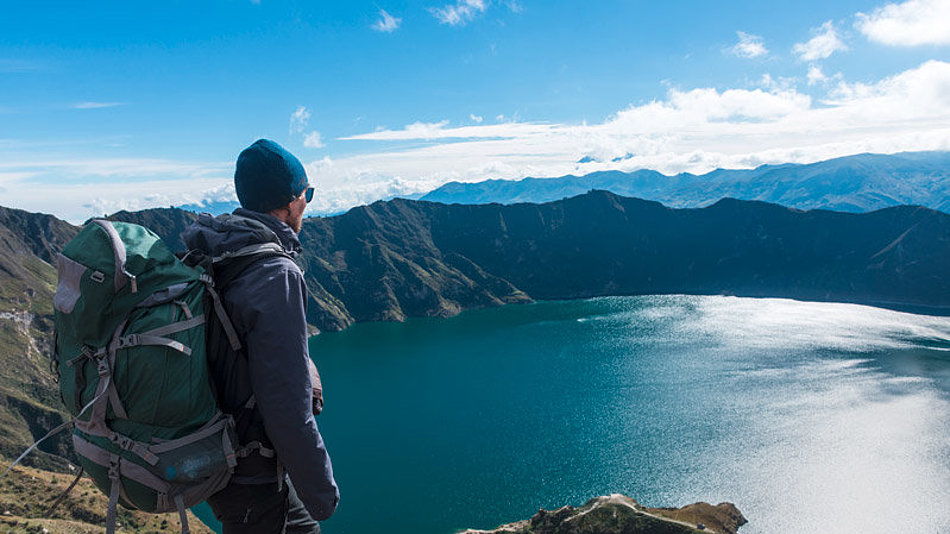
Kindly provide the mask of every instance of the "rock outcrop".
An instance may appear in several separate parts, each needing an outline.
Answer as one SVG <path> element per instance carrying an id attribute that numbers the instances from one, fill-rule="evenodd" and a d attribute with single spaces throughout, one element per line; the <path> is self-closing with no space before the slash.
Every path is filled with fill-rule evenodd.
<path id="1" fill-rule="evenodd" d="M 721 503 L 714 506 L 707 503 L 697 503 L 679 508 L 649 508 L 639 505 L 634 499 L 618 494 L 593 498 L 581 507 L 565 506 L 554 511 L 540 510 L 533 518 L 501 526 L 493 530 L 467 530 L 459 534 L 702 534 L 706 533 L 725 534 L 736 534 L 738 528 L 747 522 L 738 509 L 731 503 Z"/>

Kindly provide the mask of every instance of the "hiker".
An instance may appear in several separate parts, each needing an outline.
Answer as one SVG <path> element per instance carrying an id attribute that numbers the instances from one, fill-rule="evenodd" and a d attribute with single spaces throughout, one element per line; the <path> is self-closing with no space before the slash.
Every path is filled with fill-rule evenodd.
<path id="1" fill-rule="evenodd" d="M 181 236 L 188 248 L 201 250 L 216 258 L 255 244 L 277 242 L 287 255 L 266 257 L 250 264 L 220 289 L 227 313 L 244 346 L 244 356 L 225 347 L 226 356 L 217 358 L 212 370 L 222 411 L 234 415 L 241 445 L 252 445 L 250 453 L 239 459 L 230 483 L 207 500 L 224 527 L 224 534 L 320 533 L 318 522 L 332 515 L 340 498 L 333 474 L 330 460 L 314 418 L 318 405 L 315 395 L 320 386 L 309 356 L 305 311 L 307 291 L 302 272 L 294 261 L 301 249 L 298 237 L 305 208 L 314 191 L 299 160 L 275 142 L 262 138 L 241 152 L 237 160 L 234 181 L 241 208 L 216 218 L 204 213 Z"/>

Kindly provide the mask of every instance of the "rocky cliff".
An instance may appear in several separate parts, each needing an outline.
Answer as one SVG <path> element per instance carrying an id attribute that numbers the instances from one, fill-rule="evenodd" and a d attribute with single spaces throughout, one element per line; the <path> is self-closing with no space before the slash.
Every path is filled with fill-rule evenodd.
<path id="1" fill-rule="evenodd" d="M 727 534 L 736 534 L 738 528 L 747 522 L 738 509 L 731 503 L 721 503 L 715 506 L 705 503 L 697 503 L 679 508 L 646 508 L 637 503 L 634 499 L 617 494 L 592 499 L 580 507 L 565 506 L 553 511 L 540 510 L 533 518 L 501 526 L 493 530 L 467 530 L 459 534 L 700 534 L 704 533 Z"/>

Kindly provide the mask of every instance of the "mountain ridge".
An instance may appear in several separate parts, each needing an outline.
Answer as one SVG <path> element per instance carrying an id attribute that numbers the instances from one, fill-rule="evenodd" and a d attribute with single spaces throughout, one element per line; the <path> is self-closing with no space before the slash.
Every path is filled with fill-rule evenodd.
<path id="1" fill-rule="evenodd" d="M 546 202 L 579 195 L 593 189 L 608 190 L 617 194 L 655 200 L 672 207 L 703 207 L 723 198 L 766 201 L 800 209 L 827 209 L 850 212 L 865 212 L 901 204 L 917 204 L 950 213 L 950 151 L 908 152 L 889 155 L 865 153 L 806 164 L 763 165 L 753 169 L 717 169 L 702 175 L 683 173 L 668 176 L 649 169 L 630 171 L 600 171 L 578 176 L 573 174 L 552 178 L 526 178 L 519 180 L 490 180 L 470 183 L 450 182 L 418 198 L 422 200 L 464 204 Z"/>

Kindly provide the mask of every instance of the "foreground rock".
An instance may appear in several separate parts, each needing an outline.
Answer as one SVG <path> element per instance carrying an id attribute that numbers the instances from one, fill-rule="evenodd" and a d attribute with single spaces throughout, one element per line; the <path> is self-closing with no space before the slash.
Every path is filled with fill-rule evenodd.
<path id="1" fill-rule="evenodd" d="M 701 533 L 736 534 L 737 529 L 747 522 L 738 509 L 731 503 L 721 503 L 715 506 L 702 502 L 678 508 L 648 508 L 640 506 L 634 499 L 618 494 L 591 499 L 583 506 L 578 508 L 567 506 L 552 511 L 540 510 L 532 519 L 504 525 L 494 530 L 466 530 L 460 534 L 686 534 Z"/>

